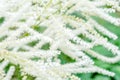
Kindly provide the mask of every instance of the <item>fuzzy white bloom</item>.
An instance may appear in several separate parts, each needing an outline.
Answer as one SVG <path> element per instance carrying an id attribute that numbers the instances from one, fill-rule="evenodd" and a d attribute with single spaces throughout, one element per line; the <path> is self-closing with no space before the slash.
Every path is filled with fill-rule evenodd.
<path id="1" fill-rule="evenodd" d="M 19 65 L 22 77 L 22 80 L 27 80 L 28 74 L 36 79 L 34 80 L 81 80 L 73 74 L 80 73 L 88 73 L 97 72 L 106 75 L 110 76 L 114 76 L 114 73 L 106 70 L 94 65 L 94 61 L 86 54 L 89 54 L 96 58 L 109 63 L 117 63 L 120 59 L 120 51 L 118 47 L 108 41 L 106 37 L 102 37 L 104 35 L 114 40 L 115 40 L 119 37 L 117 35 L 109 31 L 103 26 L 98 23 L 93 17 L 94 16 L 101 18 L 117 26 L 120 26 L 120 18 L 109 15 L 112 13 L 120 12 L 120 4 L 119 6 L 120 0 L 0 0 L 0 20 L 1 18 L 5 19 L 0 23 L 0 58 L 1 62 L 0 67 L 0 80 L 13 80 L 12 77 L 15 71 L 15 65 Z M 101 45 L 109 51 L 110 51 L 116 56 L 111 58 L 109 57 L 105 57 L 91 49 L 96 46 Z M 62 63 L 62 59 L 59 57 L 64 54 L 74 60 L 72 63 Z M 4 71 L 4 68 L 12 63 L 12 64 L 6 74 Z M 90 40 L 88 42 L 78 35 L 82 35 Z M 79 13 L 80 16 L 74 15 L 75 12 Z M 105 6 L 111 6 L 109 8 Z M 102 33 L 103 35 L 99 34 Z"/>

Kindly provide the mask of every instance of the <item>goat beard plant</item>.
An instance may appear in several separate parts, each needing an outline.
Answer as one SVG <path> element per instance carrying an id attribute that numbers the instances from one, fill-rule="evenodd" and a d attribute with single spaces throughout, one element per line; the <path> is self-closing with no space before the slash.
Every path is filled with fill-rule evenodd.
<path id="1" fill-rule="evenodd" d="M 106 75 L 110 76 L 114 76 L 114 73 L 107 70 L 103 69 L 98 66 L 94 65 L 94 62 L 87 54 L 91 55 L 96 58 L 109 63 L 115 63 L 120 60 L 120 51 L 118 47 L 108 41 L 107 38 L 108 37 L 115 40 L 117 37 L 114 33 L 110 32 L 97 22 L 92 16 L 95 16 L 103 19 L 117 26 L 120 26 L 120 19 L 116 17 L 111 16 L 110 13 L 115 13 L 120 11 L 119 0 L 0 0 L 0 16 L 3 22 L 1 22 L 0 27 L 0 39 L 1 37 L 0 46 L 0 58 L 1 62 L 0 69 L 0 80 L 14 80 L 12 76 L 15 74 L 15 65 L 19 65 L 21 73 L 22 80 L 26 80 L 28 75 L 32 76 L 37 80 L 79 80 L 81 79 L 74 75 L 77 73 L 88 73 L 97 72 Z M 108 57 L 104 56 L 97 52 L 92 49 L 94 47 L 98 45 L 102 46 L 113 53 L 115 57 Z M 64 54 L 74 60 L 71 62 L 62 63 L 62 59 L 59 56 Z M 12 64 L 8 70 L 6 74 L 5 70 L 6 66 Z M 88 40 L 85 40 L 81 37 L 79 35 L 85 36 Z M 74 15 L 75 12 L 79 13 L 80 16 Z M 104 34 L 107 37 L 103 37 Z M 103 35 L 99 35 L 102 33 Z"/>

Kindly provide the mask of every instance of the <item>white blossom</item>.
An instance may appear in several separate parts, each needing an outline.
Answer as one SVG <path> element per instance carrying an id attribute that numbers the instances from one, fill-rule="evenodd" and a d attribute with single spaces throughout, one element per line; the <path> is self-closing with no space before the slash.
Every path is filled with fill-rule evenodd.
<path id="1" fill-rule="evenodd" d="M 120 0 L 0 0 L 0 18 L 5 19 L 0 24 L 0 38 L 2 39 L 0 42 L 0 58 L 1 62 L 0 67 L 0 80 L 12 80 L 13 76 L 15 72 L 16 65 L 19 65 L 22 77 L 22 80 L 27 80 L 28 75 L 35 77 L 35 80 L 79 80 L 81 79 L 74 75 L 77 73 L 91 73 L 96 72 L 104 75 L 113 76 L 115 75 L 115 73 L 101 68 L 95 65 L 93 60 L 86 54 L 88 54 L 101 60 L 110 63 L 117 63 L 120 59 L 120 52 L 119 47 L 109 42 L 107 37 L 116 40 L 118 37 L 116 34 L 108 30 L 103 26 L 96 21 L 93 17 L 99 17 L 112 24 L 119 27 L 120 25 L 120 18 L 112 16 L 109 14 L 120 12 Z M 112 52 L 116 56 L 112 57 L 106 57 L 95 51 L 92 48 L 99 45 L 103 46 L 107 50 Z M 62 63 L 62 61 L 59 57 L 62 53 L 74 60 L 73 62 L 69 63 Z M 7 72 L 5 74 L 4 68 L 12 63 Z M 91 41 L 87 41 L 78 35 L 82 35 L 85 37 Z M 78 17 L 72 13 L 76 12 L 83 17 Z M 47 44 L 47 49 L 42 48 Z M 33 60 L 34 58 L 38 58 L 37 60 Z M 105 6 L 111 6 L 109 8 Z M 102 36 L 105 35 L 106 37 Z"/>

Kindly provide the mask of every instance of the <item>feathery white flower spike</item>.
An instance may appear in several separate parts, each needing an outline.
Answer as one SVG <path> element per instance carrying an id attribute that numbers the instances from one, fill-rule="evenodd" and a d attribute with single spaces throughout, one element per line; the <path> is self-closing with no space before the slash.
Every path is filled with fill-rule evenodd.
<path id="1" fill-rule="evenodd" d="M 112 13 L 120 12 L 120 4 L 119 6 L 120 0 L 0 0 L 0 54 L 0 58 L 1 62 L 0 67 L 0 80 L 13 80 L 13 76 L 16 68 L 14 65 L 19 65 L 22 77 L 22 80 L 27 80 L 28 74 L 36 79 L 34 80 L 79 80 L 81 79 L 73 74 L 80 73 L 90 73 L 97 72 L 106 75 L 110 76 L 114 76 L 116 74 L 113 72 L 111 72 L 94 65 L 94 61 L 87 55 L 87 53 L 91 55 L 96 58 L 109 63 L 117 63 L 120 59 L 120 51 L 118 47 L 108 41 L 106 37 L 102 36 L 104 35 L 111 39 L 116 40 L 118 36 L 105 28 L 105 27 L 99 24 L 93 17 L 94 16 L 101 18 L 108 22 L 117 26 L 120 26 L 120 18 L 109 15 Z M 91 49 L 96 46 L 101 45 L 113 53 L 116 57 L 110 58 L 102 55 Z M 63 64 L 60 56 L 64 54 L 74 61 L 70 63 L 67 62 Z M 4 70 L 7 65 L 11 65 L 8 63 L 12 63 L 12 64 L 6 74 Z M 83 39 L 83 37 L 78 36 L 82 35 L 90 40 L 88 41 Z M 80 16 L 74 14 L 76 11 Z M 109 5 L 111 7 L 105 7 Z M 103 35 L 99 34 L 102 33 Z"/>

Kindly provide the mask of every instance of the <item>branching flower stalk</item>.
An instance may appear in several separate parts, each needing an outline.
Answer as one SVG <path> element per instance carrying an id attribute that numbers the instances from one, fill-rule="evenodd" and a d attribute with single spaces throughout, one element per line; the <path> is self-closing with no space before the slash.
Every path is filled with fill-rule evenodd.
<path id="1" fill-rule="evenodd" d="M 27 75 L 33 76 L 35 80 L 80 80 L 80 78 L 74 75 L 77 73 L 89 73 L 98 72 L 98 73 L 110 76 L 115 76 L 114 72 L 111 72 L 107 70 L 103 69 L 98 66 L 94 65 L 94 61 L 88 56 L 88 54 L 101 60 L 105 62 L 112 63 L 117 63 L 120 59 L 120 51 L 118 47 L 113 44 L 109 42 L 107 38 L 108 37 L 115 40 L 118 38 L 115 34 L 109 31 L 103 26 L 98 23 L 93 17 L 98 17 L 107 21 L 117 26 L 120 26 L 120 18 L 109 15 L 112 13 L 120 12 L 120 0 L 0 0 L 0 16 L 3 22 L 0 23 L 0 58 L 1 62 L 0 67 L 0 80 L 14 80 L 13 76 L 15 73 L 16 66 L 15 65 L 19 65 L 22 77 L 22 80 L 27 80 Z M 108 57 L 104 56 L 97 52 L 92 49 L 94 47 L 98 45 L 102 46 L 113 53 L 115 57 Z M 74 61 L 70 63 L 65 63 L 63 64 L 61 59 L 59 56 L 63 54 L 69 57 Z M 10 66 L 7 72 L 4 71 L 5 67 L 10 64 L 14 64 Z M 90 41 L 85 40 L 78 35 L 82 35 Z M 75 12 L 81 16 L 74 15 Z M 103 37 L 103 35 L 107 36 L 107 37 Z M 44 48 L 45 45 L 48 48 Z M 101 33 L 104 35 L 99 34 Z M 17 80 L 17 78 L 14 79 Z"/>

